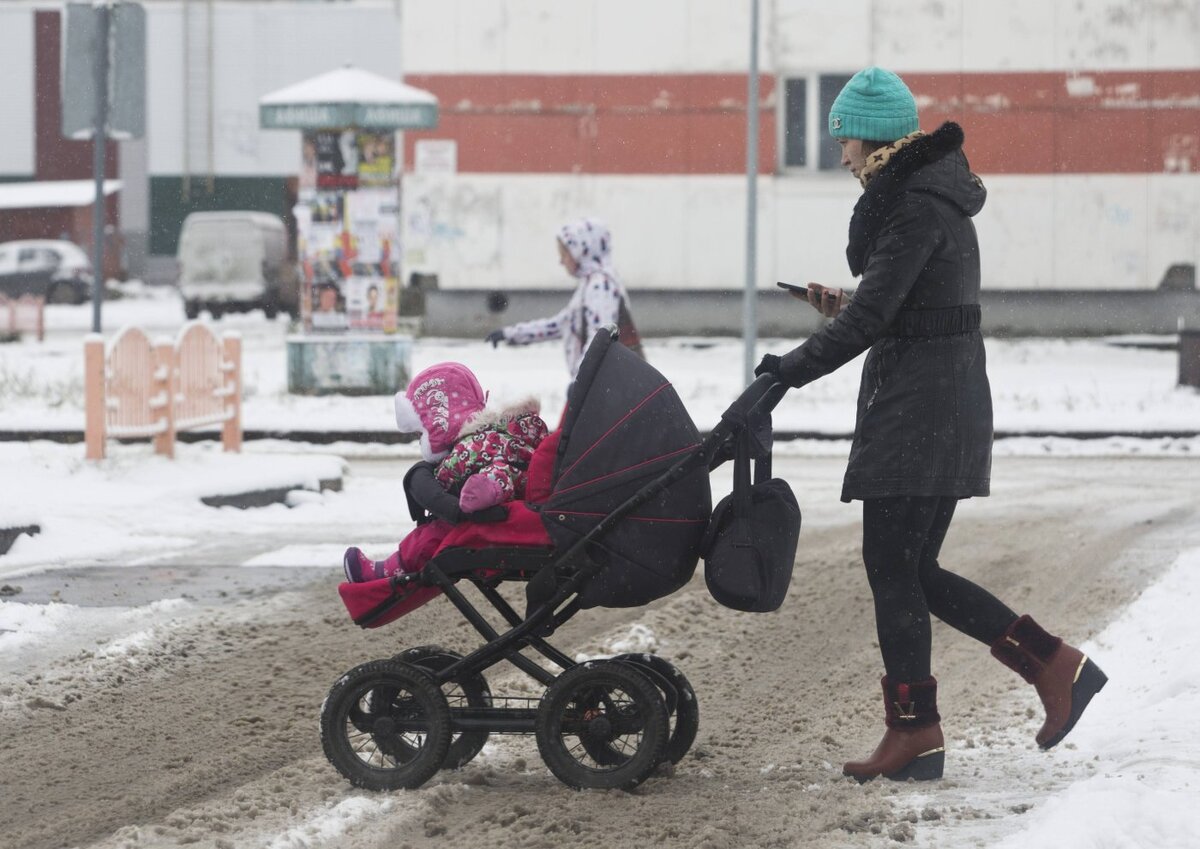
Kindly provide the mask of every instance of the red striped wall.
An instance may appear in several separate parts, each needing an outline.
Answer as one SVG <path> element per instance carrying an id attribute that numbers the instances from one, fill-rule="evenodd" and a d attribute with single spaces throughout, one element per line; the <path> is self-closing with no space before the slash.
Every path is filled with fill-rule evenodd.
<path id="1" fill-rule="evenodd" d="M 1180 152 L 1192 149 L 1191 170 L 1200 170 L 1200 70 L 1126 72 L 931 74 L 904 75 L 922 106 L 922 127 L 930 128 L 947 119 L 962 122 L 968 137 L 967 150 L 974 169 L 981 173 L 1151 173 L 1172 170 Z"/>
<path id="2" fill-rule="evenodd" d="M 437 94 L 441 105 L 437 131 L 406 133 L 406 161 L 412 163 L 412 143 L 419 138 L 452 138 L 458 140 L 458 167 L 465 172 L 688 174 L 736 173 L 745 171 L 747 77 L 743 75 L 410 75 L 404 81 Z M 772 171 L 775 159 L 775 114 L 769 107 L 761 112 L 759 170 Z M 768 103 L 774 88 L 773 77 L 761 77 L 760 98 Z"/>
<path id="3" fill-rule="evenodd" d="M 438 130 L 406 133 L 406 161 L 411 163 L 413 141 L 424 137 L 457 139 L 459 169 L 464 172 L 640 174 L 715 174 L 744 172 L 746 75 L 437 75 L 406 76 L 406 82 L 434 92 L 442 102 Z M 973 169 L 981 173 L 1150 173 L 1178 169 L 1181 161 L 1200 171 L 1200 70 L 1078 73 L 948 73 L 903 75 L 922 105 L 922 126 L 928 129 L 950 119 L 964 124 Z M 772 172 L 777 164 L 775 78 L 763 75 L 759 169 Z"/>

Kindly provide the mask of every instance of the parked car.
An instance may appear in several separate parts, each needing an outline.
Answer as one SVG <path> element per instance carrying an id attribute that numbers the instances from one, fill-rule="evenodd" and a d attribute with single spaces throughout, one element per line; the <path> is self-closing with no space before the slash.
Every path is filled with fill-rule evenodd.
<path id="1" fill-rule="evenodd" d="M 196 318 L 202 309 L 208 309 L 215 319 L 225 312 L 242 312 L 261 307 L 268 318 L 274 318 L 280 310 L 297 316 L 299 307 L 296 269 L 288 259 L 287 236 L 283 222 L 279 217 L 265 213 L 248 211 L 192 212 L 182 224 L 177 254 L 179 274 L 178 282 L 187 318 Z"/>
<path id="2" fill-rule="evenodd" d="M 85 252 L 72 242 L 60 240 L 26 240 L 0 243 L 0 294 L 12 297 L 28 294 L 44 296 L 48 303 L 82 304 L 91 297 L 93 278 L 91 263 Z"/>

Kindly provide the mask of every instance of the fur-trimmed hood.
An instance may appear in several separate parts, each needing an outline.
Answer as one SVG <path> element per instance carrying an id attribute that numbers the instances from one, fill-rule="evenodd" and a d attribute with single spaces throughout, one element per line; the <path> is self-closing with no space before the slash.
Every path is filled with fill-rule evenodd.
<path id="1" fill-rule="evenodd" d="M 880 171 L 867 185 L 855 208 L 850 224 L 847 257 L 851 273 L 856 277 L 864 271 L 870 246 L 896 200 L 906 192 L 923 192 L 936 195 L 950 201 L 967 216 L 973 216 L 981 210 L 986 199 L 986 191 L 981 180 L 971 172 L 962 148 L 964 137 L 963 129 L 955 122 L 946 122 L 931 134 L 919 137 L 895 152 Z"/>
<path id="2" fill-rule="evenodd" d="M 537 415 L 540 411 L 540 403 L 535 397 L 531 396 L 514 403 L 500 408 L 487 407 L 465 421 L 459 433 L 459 439 L 489 429 L 503 430 L 508 422 L 525 415 Z"/>

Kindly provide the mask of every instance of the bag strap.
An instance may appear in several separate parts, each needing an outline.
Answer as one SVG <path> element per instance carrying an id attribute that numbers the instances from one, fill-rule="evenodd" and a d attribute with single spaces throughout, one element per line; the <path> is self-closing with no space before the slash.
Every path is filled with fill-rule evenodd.
<path id="1" fill-rule="evenodd" d="M 767 413 L 756 416 L 752 416 L 747 428 L 748 433 L 753 442 L 754 470 L 754 483 L 758 484 L 770 479 L 772 475 L 772 459 L 773 435 L 771 414 Z"/>
<path id="2" fill-rule="evenodd" d="M 644 350 L 641 343 L 640 336 L 634 323 L 624 294 L 620 294 L 618 317 L 619 341 L 623 345 L 645 360 Z"/>
<path id="3" fill-rule="evenodd" d="M 642 359 L 646 359 L 640 337 L 628 306 L 628 301 L 618 286 L 617 291 L 619 300 L 617 321 L 618 341 Z M 576 335 L 582 348 L 586 348 L 588 339 L 587 330 L 587 306 L 581 301 L 578 314 L 578 327 Z"/>
<path id="4" fill-rule="evenodd" d="M 752 489 L 751 478 L 751 448 L 749 430 L 745 429 L 738 437 L 733 470 L 733 489 L 732 494 L 733 514 L 738 517 L 747 517 L 751 511 L 751 493 Z"/>

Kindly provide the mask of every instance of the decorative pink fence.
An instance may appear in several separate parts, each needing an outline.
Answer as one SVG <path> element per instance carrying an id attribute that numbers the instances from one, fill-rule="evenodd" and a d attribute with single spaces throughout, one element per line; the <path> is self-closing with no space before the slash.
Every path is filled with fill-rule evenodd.
<path id="1" fill-rule="evenodd" d="M 26 294 L 13 299 L 0 294 L 0 333 L 10 334 L 24 332 L 35 332 L 39 342 L 44 340 L 44 311 L 45 301 L 43 297 Z"/>
<path id="2" fill-rule="evenodd" d="M 175 342 L 162 338 L 152 343 L 141 329 L 130 327 L 119 332 L 107 347 L 100 335 L 89 335 L 85 341 L 86 451 L 87 459 L 104 459 L 106 438 L 153 438 L 156 452 L 173 458 L 176 432 L 216 424 L 222 425 L 222 440 L 225 451 L 240 451 L 242 440 L 241 409 L 241 338 L 230 332 L 219 339 L 202 323 L 190 322 L 182 328 Z"/>

